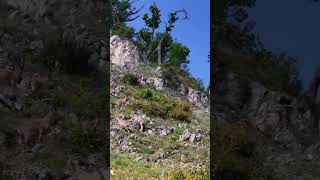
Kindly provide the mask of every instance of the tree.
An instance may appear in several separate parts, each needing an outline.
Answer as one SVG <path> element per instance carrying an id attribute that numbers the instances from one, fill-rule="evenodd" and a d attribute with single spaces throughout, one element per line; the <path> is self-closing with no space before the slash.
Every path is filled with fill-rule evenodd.
<path id="1" fill-rule="evenodd" d="M 178 14 L 179 13 L 183 13 L 184 15 L 183 20 L 188 19 L 186 10 L 183 10 L 185 9 L 175 11 L 169 14 L 169 20 L 167 24 L 166 22 L 165 31 L 162 33 L 157 33 L 156 35 L 156 30 L 160 27 L 161 21 L 161 16 L 159 8 L 157 7 L 155 3 L 151 5 L 149 9 L 151 13 L 151 17 L 147 14 L 148 13 L 144 14 L 143 19 L 147 27 L 139 31 L 140 37 L 140 39 L 141 43 L 145 50 L 145 52 L 143 56 L 145 62 L 148 62 L 153 54 L 157 52 L 157 56 L 158 64 L 161 65 L 163 57 L 163 48 L 167 48 L 168 47 L 163 47 L 163 45 L 168 37 L 171 37 L 170 33 L 174 27 L 174 23 L 179 19 Z"/>
<path id="2" fill-rule="evenodd" d="M 216 22 L 214 23 L 220 23 L 227 20 L 228 19 L 233 18 L 236 20 L 241 22 L 247 19 L 248 15 L 245 9 L 246 8 L 250 8 L 254 6 L 256 2 L 256 0 L 215 0 L 213 6 L 214 7 L 213 11 Z"/>
<path id="3" fill-rule="evenodd" d="M 122 24 L 128 22 L 133 21 L 139 17 L 137 14 L 139 13 L 142 8 L 142 7 L 138 9 L 132 6 L 135 2 L 136 1 L 124 0 L 111 0 L 112 18 L 112 25 L 118 24 Z"/>
<path id="4" fill-rule="evenodd" d="M 181 67 L 186 67 L 187 64 L 189 64 L 189 60 L 187 59 L 189 55 L 190 51 L 187 47 L 180 43 L 177 42 L 173 44 L 170 47 L 168 54 L 168 58 L 167 63 L 177 66 Z"/>
<path id="5" fill-rule="evenodd" d="M 130 38 L 132 37 L 134 33 L 134 29 L 132 27 L 128 27 L 125 22 L 128 22 L 133 21 L 139 17 L 138 13 L 139 13 L 142 8 L 142 7 L 138 9 L 132 6 L 135 2 L 136 1 L 124 0 L 111 0 L 112 20 L 112 29 L 111 27 L 112 34 L 116 34 L 126 38 Z"/>

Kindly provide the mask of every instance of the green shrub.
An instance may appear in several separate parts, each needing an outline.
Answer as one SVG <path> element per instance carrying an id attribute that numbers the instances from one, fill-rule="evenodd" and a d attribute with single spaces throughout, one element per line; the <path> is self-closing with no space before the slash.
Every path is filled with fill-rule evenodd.
<path id="1" fill-rule="evenodd" d="M 89 92 L 90 87 L 87 87 L 86 83 L 83 83 L 82 78 L 81 80 L 71 79 L 67 79 L 65 80 L 63 79 L 61 80 L 63 88 L 63 91 L 56 91 L 51 94 L 51 103 L 57 107 L 65 108 L 64 109 L 75 113 L 79 116 L 86 119 L 92 119 L 98 117 L 105 117 L 107 113 L 107 104 L 109 96 L 108 96 L 103 87 L 94 91 L 96 92 Z"/>
<path id="2" fill-rule="evenodd" d="M 171 112 L 170 117 L 177 119 L 181 121 L 190 121 L 191 113 L 191 109 L 190 102 L 189 102 L 186 100 L 178 100 L 174 105 L 174 110 Z"/>
<path id="3" fill-rule="evenodd" d="M 83 154 L 87 154 L 91 152 L 104 152 L 107 145 L 106 137 L 105 136 L 107 131 L 105 127 L 105 121 L 101 119 L 98 119 L 98 121 L 87 121 L 87 126 L 83 127 L 78 124 L 71 124 L 69 131 L 68 138 L 69 144 L 71 147 L 71 151 L 74 153 Z"/>
<path id="4" fill-rule="evenodd" d="M 249 156 L 253 153 L 256 141 L 248 134 L 248 126 L 245 122 L 239 121 L 239 122 L 228 124 L 223 128 L 222 128 L 220 133 L 219 134 L 218 142 L 223 150 L 226 152 L 234 152 L 239 153 L 242 155 Z"/>
<path id="5" fill-rule="evenodd" d="M 201 79 L 197 79 L 193 77 L 192 76 L 187 69 L 184 69 L 178 66 L 167 64 L 163 66 L 162 71 L 162 78 L 164 81 L 165 86 L 176 90 L 179 89 L 180 85 L 184 85 L 184 86 L 188 87 L 204 92 L 205 90 L 203 83 Z"/>
<path id="6" fill-rule="evenodd" d="M 131 92 L 131 97 L 132 95 L 135 99 L 131 104 L 130 102 L 129 107 L 134 110 L 137 110 L 142 109 L 148 116 L 159 117 L 166 119 L 172 118 L 181 121 L 190 121 L 191 113 L 191 107 L 190 103 L 186 100 L 185 99 L 177 101 L 168 95 L 158 91 L 152 89 L 148 87 L 146 88 L 142 88 L 136 89 Z"/>
<path id="7" fill-rule="evenodd" d="M 179 170 L 171 172 L 168 179 L 171 180 L 209 180 L 210 178 L 209 169 L 206 167 L 201 169 L 187 170 Z"/>
<path id="8" fill-rule="evenodd" d="M 125 74 L 123 78 L 124 83 L 126 83 L 126 84 L 135 86 L 139 85 L 138 77 L 134 76 L 136 75 L 130 74 Z"/>
<path id="9" fill-rule="evenodd" d="M 143 89 L 139 95 L 140 97 L 141 98 L 145 100 L 152 100 L 153 96 L 154 98 L 154 94 L 153 91 L 149 88 L 145 88 L 147 89 Z"/>
<path id="10" fill-rule="evenodd" d="M 271 169 L 265 168 L 260 160 L 259 162 L 259 157 L 256 152 L 257 144 L 260 140 L 251 133 L 252 130 L 248 123 L 243 121 L 240 121 L 235 123 L 225 125 L 225 126 L 217 131 L 215 137 L 214 135 L 213 140 L 216 144 L 214 148 L 215 152 L 214 161 L 216 165 L 215 177 L 219 180 L 222 179 L 231 179 L 242 180 L 253 179 L 272 180 L 276 179 L 275 175 Z"/>
<path id="11" fill-rule="evenodd" d="M 181 86 L 180 78 L 179 74 L 181 74 L 181 72 L 180 68 L 172 65 L 165 65 L 167 66 L 163 66 L 162 71 L 162 77 L 165 86 L 176 90 L 177 89 Z"/>
<path id="12" fill-rule="evenodd" d="M 114 34 L 118 35 L 123 38 L 130 39 L 133 37 L 134 33 L 134 28 L 126 26 L 126 25 L 122 23 L 118 23 L 112 26 L 112 34 Z"/>

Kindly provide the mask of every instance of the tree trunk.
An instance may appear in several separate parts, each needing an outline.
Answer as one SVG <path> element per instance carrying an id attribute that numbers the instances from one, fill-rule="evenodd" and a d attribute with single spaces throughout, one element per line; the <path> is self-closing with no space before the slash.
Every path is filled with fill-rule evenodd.
<path id="1" fill-rule="evenodd" d="M 161 63 L 161 40 L 159 44 L 158 45 L 158 49 L 157 47 L 158 51 L 158 64 L 160 67 Z"/>

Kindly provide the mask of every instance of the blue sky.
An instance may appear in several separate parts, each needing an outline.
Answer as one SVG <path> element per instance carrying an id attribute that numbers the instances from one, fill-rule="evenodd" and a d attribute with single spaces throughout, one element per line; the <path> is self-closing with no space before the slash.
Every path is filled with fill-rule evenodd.
<path id="1" fill-rule="evenodd" d="M 140 7 L 143 5 L 144 7 L 140 13 L 141 17 L 134 21 L 127 24 L 138 30 L 145 26 L 142 17 L 145 12 L 149 12 L 149 6 L 155 2 L 161 11 L 161 17 L 162 21 L 167 22 L 168 16 L 170 12 L 184 8 L 188 12 L 189 20 L 183 21 L 177 21 L 172 33 L 173 37 L 185 45 L 191 50 L 189 58 L 190 62 L 189 67 L 191 74 L 195 77 L 202 79 L 206 87 L 208 85 L 210 77 L 210 64 L 208 61 L 208 57 L 210 46 L 210 0 L 203 0 L 199 1 L 193 0 L 154 0 L 156 1 L 148 0 L 138 0 L 135 4 L 136 7 Z M 163 22 L 161 27 L 166 26 Z"/>
<path id="2" fill-rule="evenodd" d="M 296 57 L 298 59 L 301 77 L 304 87 L 307 87 L 312 77 L 316 67 L 320 65 L 320 51 L 319 47 L 320 37 L 320 25 L 318 22 L 320 15 L 320 3 L 316 3 L 306 0 L 270 0 L 266 1 L 262 0 L 257 0 L 256 7 L 249 10 L 249 15 L 252 20 L 256 21 L 256 32 L 258 32 L 263 43 L 265 44 L 266 48 L 278 53 L 283 51 L 287 51 L 289 55 Z"/>

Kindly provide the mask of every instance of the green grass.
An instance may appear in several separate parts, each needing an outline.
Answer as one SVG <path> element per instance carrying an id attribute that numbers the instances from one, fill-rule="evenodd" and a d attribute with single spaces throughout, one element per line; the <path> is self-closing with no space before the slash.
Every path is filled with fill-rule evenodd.
<path id="1" fill-rule="evenodd" d="M 73 75 L 75 76 L 60 76 L 63 88 L 63 90 L 54 92 L 51 95 L 51 103 L 57 107 L 63 108 L 67 112 L 71 112 L 75 113 L 78 118 L 76 122 L 71 121 L 67 118 L 64 118 L 63 123 L 63 127 L 67 133 L 68 137 L 68 141 L 73 153 L 86 154 L 93 151 L 97 151 L 102 152 L 106 145 L 105 138 L 104 134 L 106 133 L 105 119 L 107 112 L 107 108 L 108 96 L 104 88 L 96 88 L 95 86 L 94 79 L 90 76 L 85 78 Z"/>
<path id="2" fill-rule="evenodd" d="M 135 98 L 130 103 L 128 107 L 132 110 L 143 110 L 148 116 L 155 117 L 160 117 L 164 119 L 174 119 L 178 121 L 182 121 L 189 122 L 192 115 L 191 107 L 192 107 L 191 103 L 184 99 L 180 100 L 175 100 L 172 96 L 168 94 L 163 91 L 158 91 L 148 87 L 138 87 L 136 88 L 132 88 L 127 92 L 129 96 Z"/>
<path id="3" fill-rule="evenodd" d="M 170 180 L 180 180 L 178 179 L 187 180 L 209 180 L 209 173 L 207 168 L 203 169 L 194 170 L 186 169 L 174 169 L 170 168 L 165 164 L 158 164 L 150 162 L 136 161 L 124 155 L 116 154 L 111 152 L 110 161 L 111 159 L 111 170 L 115 175 L 111 175 L 111 179 L 120 180 L 145 180 L 149 179 Z"/>
<path id="4" fill-rule="evenodd" d="M 216 165 L 217 163 L 216 177 L 222 179 L 237 179 L 242 180 L 259 178 L 263 180 L 273 180 L 277 179 L 274 174 L 272 169 L 267 168 L 263 166 L 263 163 L 259 154 L 258 148 L 263 148 L 267 142 L 266 138 L 258 134 L 258 132 L 244 120 L 235 123 L 227 124 L 220 129 L 214 133 L 214 135 L 211 140 L 216 144 L 212 147 L 215 152 L 215 156 L 213 158 Z"/>
<path id="5" fill-rule="evenodd" d="M 137 150 L 139 153 L 146 154 L 153 154 L 155 151 L 151 149 L 144 144 L 140 142 L 134 140 L 130 140 L 130 141 Z"/>
<path id="6" fill-rule="evenodd" d="M 68 159 L 68 155 L 67 148 L 60 143 L 56 143 L 54 144 L 50 144 L 41 151 L 42 152 L 37 153 L 33 159 L 34 162 L 42 163 L 50 168 L 54 174 L 54 175 L 58 176 L 58 177 L 63 175 L 64 171 L 64 168 L 66 164 Z"/>

